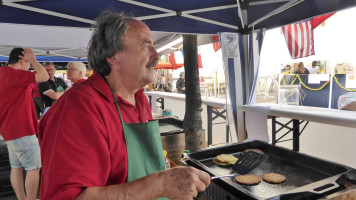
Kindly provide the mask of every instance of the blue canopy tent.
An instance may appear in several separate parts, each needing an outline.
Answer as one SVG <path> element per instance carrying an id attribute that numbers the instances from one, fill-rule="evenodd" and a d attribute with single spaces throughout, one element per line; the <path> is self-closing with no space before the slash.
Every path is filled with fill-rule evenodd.
<path id="1" fill-rule="evenodd" d="M 87 53 L 87 46 L 93 30 L 89 27 L 72 27 L 52 26 L 38 25 L 20 24 L 2 23 L 0 22 L 0 56 L 8 56 L 13 47 L 18 47 L 18 46 L 31 48 L 37 56 L 42 56 L 52 60 L 59 60 L 66 62 L 73 60 L 73 59 L 80 60 L 86 59 Z M 178 41 L 182 36 L 181 34 L 175 33 L 161 32 L 153 31 L 152 33 L 155 39 L 157 48 L 162 55 L 168 54 L 182 47 L 182 42 Z M 213 42 L 213 39 L 211 35 L 198 35 L 198 44 L 201 45 Z M 170 42 L 177 41 L 174 45 Z M 170 48 L 167 48 L 167 44 L 170 44 Z"/>
<path id="2" fill-rule="evenodd" d="M 262 43 L 265 30 L 293 23 L 313 17 L 334 12 L 351 7 L 356 6 L 356 0 L 204 0 L 173 0 L 169 1 L 149 0 L 45 0 L 32 1 L 12 0 L 0 0 L 0 22 L 9 23 L 44 25 L 56 26 L 89 27 L 94 23 L 94 19 L 104 10 L 109 8 L 133 14 L 138 19 L 142 20 L 154 31 L 196 34 L 215 34 L 220 33 L 224 60 L 231 100 L 233 121 L 237 122 L 237 110 L 240 105 L 254 103 L 254 91 L 258 69 L 260 48 Z M 234 53 L 231 49 L 239 50 Z M 224 33 L 234 33 L 229 35 Z"/>
<path id="3" fill-rule="evenodd" d="M 0 21 L 4 23 L 9 23 L 81 27 L 89 27 L 101 11 L 110 8 L 131 13 L 139 19 L 145 21 L 152 30 L 166 32 L 215 34 L 219 32 L 238 32 L 246 31 L 254 26 L 256 29 L 277 27 L 312 17 L 341 10 L 356 5 L 355 0 L 243 0 L 208 0 L 204 1 L 198 0 L 161 1 L 156 0 L 61 0 L 1 0 L 0 12 L 1 16 Z"/>
<path id="4" fill-rule="evenodd" d="M 63 57 L 56 56 L 58 57 L 52 56 L 36 56 L 37 60 L 40 62 L 50 61 L 53 62 L 65 62 L 76 61 L 87 62 L 87 59 L 79 59 Z M 6 62 L 8 61 L 8 57 L 2 56 L 0 56 L 0 62 Z"/>

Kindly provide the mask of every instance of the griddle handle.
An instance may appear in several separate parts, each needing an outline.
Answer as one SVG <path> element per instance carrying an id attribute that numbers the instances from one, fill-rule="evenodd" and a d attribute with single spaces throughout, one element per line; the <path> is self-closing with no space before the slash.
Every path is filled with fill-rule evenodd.
<path id="1" fill-rule="evenodd" d="M 335 189 L 340 187 L 340 185 L 336 182 L 340 182 L 341 179 L 345 179 L 347 177 L 344 175 L 336 175 L 334 176 L 329 178 L 316 182 L 300 187 L 290 191 L 284 194 L 292 194 L 306 192 L 310 192 L 316 194 L 321 194 Z"/>
<path id="2" fill-rule="evenodd" d="M 333 183 L 328 183 L 313 189 L 312 192 L 319 194 L 335 189 L 339 187 L 339 185 L 335 182 L 331 182 Z"/>
<path id="3" fill-rule="evenodd" d="M 311 192 L 298 192 L 298 193 L 282 194 L 282 195 L 267 199 L 270 200 L 298 200 L 312 196 L 314 194 Z"/>
<path id="4" fill-rule="evenodd" d="M 347 181 L 353 184 L 356 184 L 356 170 L 352 170 L 348 172 L 347 175 Z"/>

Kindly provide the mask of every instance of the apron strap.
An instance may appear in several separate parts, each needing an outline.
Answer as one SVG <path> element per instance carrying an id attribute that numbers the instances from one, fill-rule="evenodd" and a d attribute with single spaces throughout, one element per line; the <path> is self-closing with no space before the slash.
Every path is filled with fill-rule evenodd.
<path id="1" fill-rule="evenodd" d="M 123 119 L 119 106 L 118 101 L 114 92 L 113 89 L 112 89 L 104 76 L 101 77 L 103 77 L 105 81 L 108 85 L 113 95 L 115 102 L 117 110 L 120 116 L 120 118 L 122 125 L 124 124 Z"/>
<path id="2" fill-rule="evenodd" d="M 144 108 L 144 112 L 147 118 L 147 121 L 152 121 L 154 120 L 150 120 L 150 119 L 145 109 Z"/>

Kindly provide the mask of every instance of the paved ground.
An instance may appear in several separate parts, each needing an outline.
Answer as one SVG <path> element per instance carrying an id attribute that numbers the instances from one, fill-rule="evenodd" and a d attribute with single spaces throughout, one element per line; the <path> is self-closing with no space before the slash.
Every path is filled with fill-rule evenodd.
<path id="1" fill-rule="evenodd" d="M 0 197 L 0 200 L 17 200 L 16 195 L 12 195 L 10 196 Z M 37 198 L 39 198 L 39 192 L 38 190 L 38 194 Z"/>
<path id="2" fill-rule="evenodd" d="M 17 200 L 16 196 L 14 193 L 13 195 L 5 196 L 0 196 L 0 200 Z M 38 190 L 37 197 L 38 199 L 39 197 L 40 191 L 40 187 Z"/>

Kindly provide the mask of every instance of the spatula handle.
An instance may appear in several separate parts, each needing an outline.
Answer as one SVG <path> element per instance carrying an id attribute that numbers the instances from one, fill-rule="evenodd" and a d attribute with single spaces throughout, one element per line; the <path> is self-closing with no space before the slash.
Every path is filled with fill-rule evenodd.
<path id="1" fill-rule="evenodd" d="M 236 175 L 238 174 L 232 174 L 228 175 L 216 176 L 210 177 L 210 180 L 212 180 L 225 177 L 231 177 Z"/>

